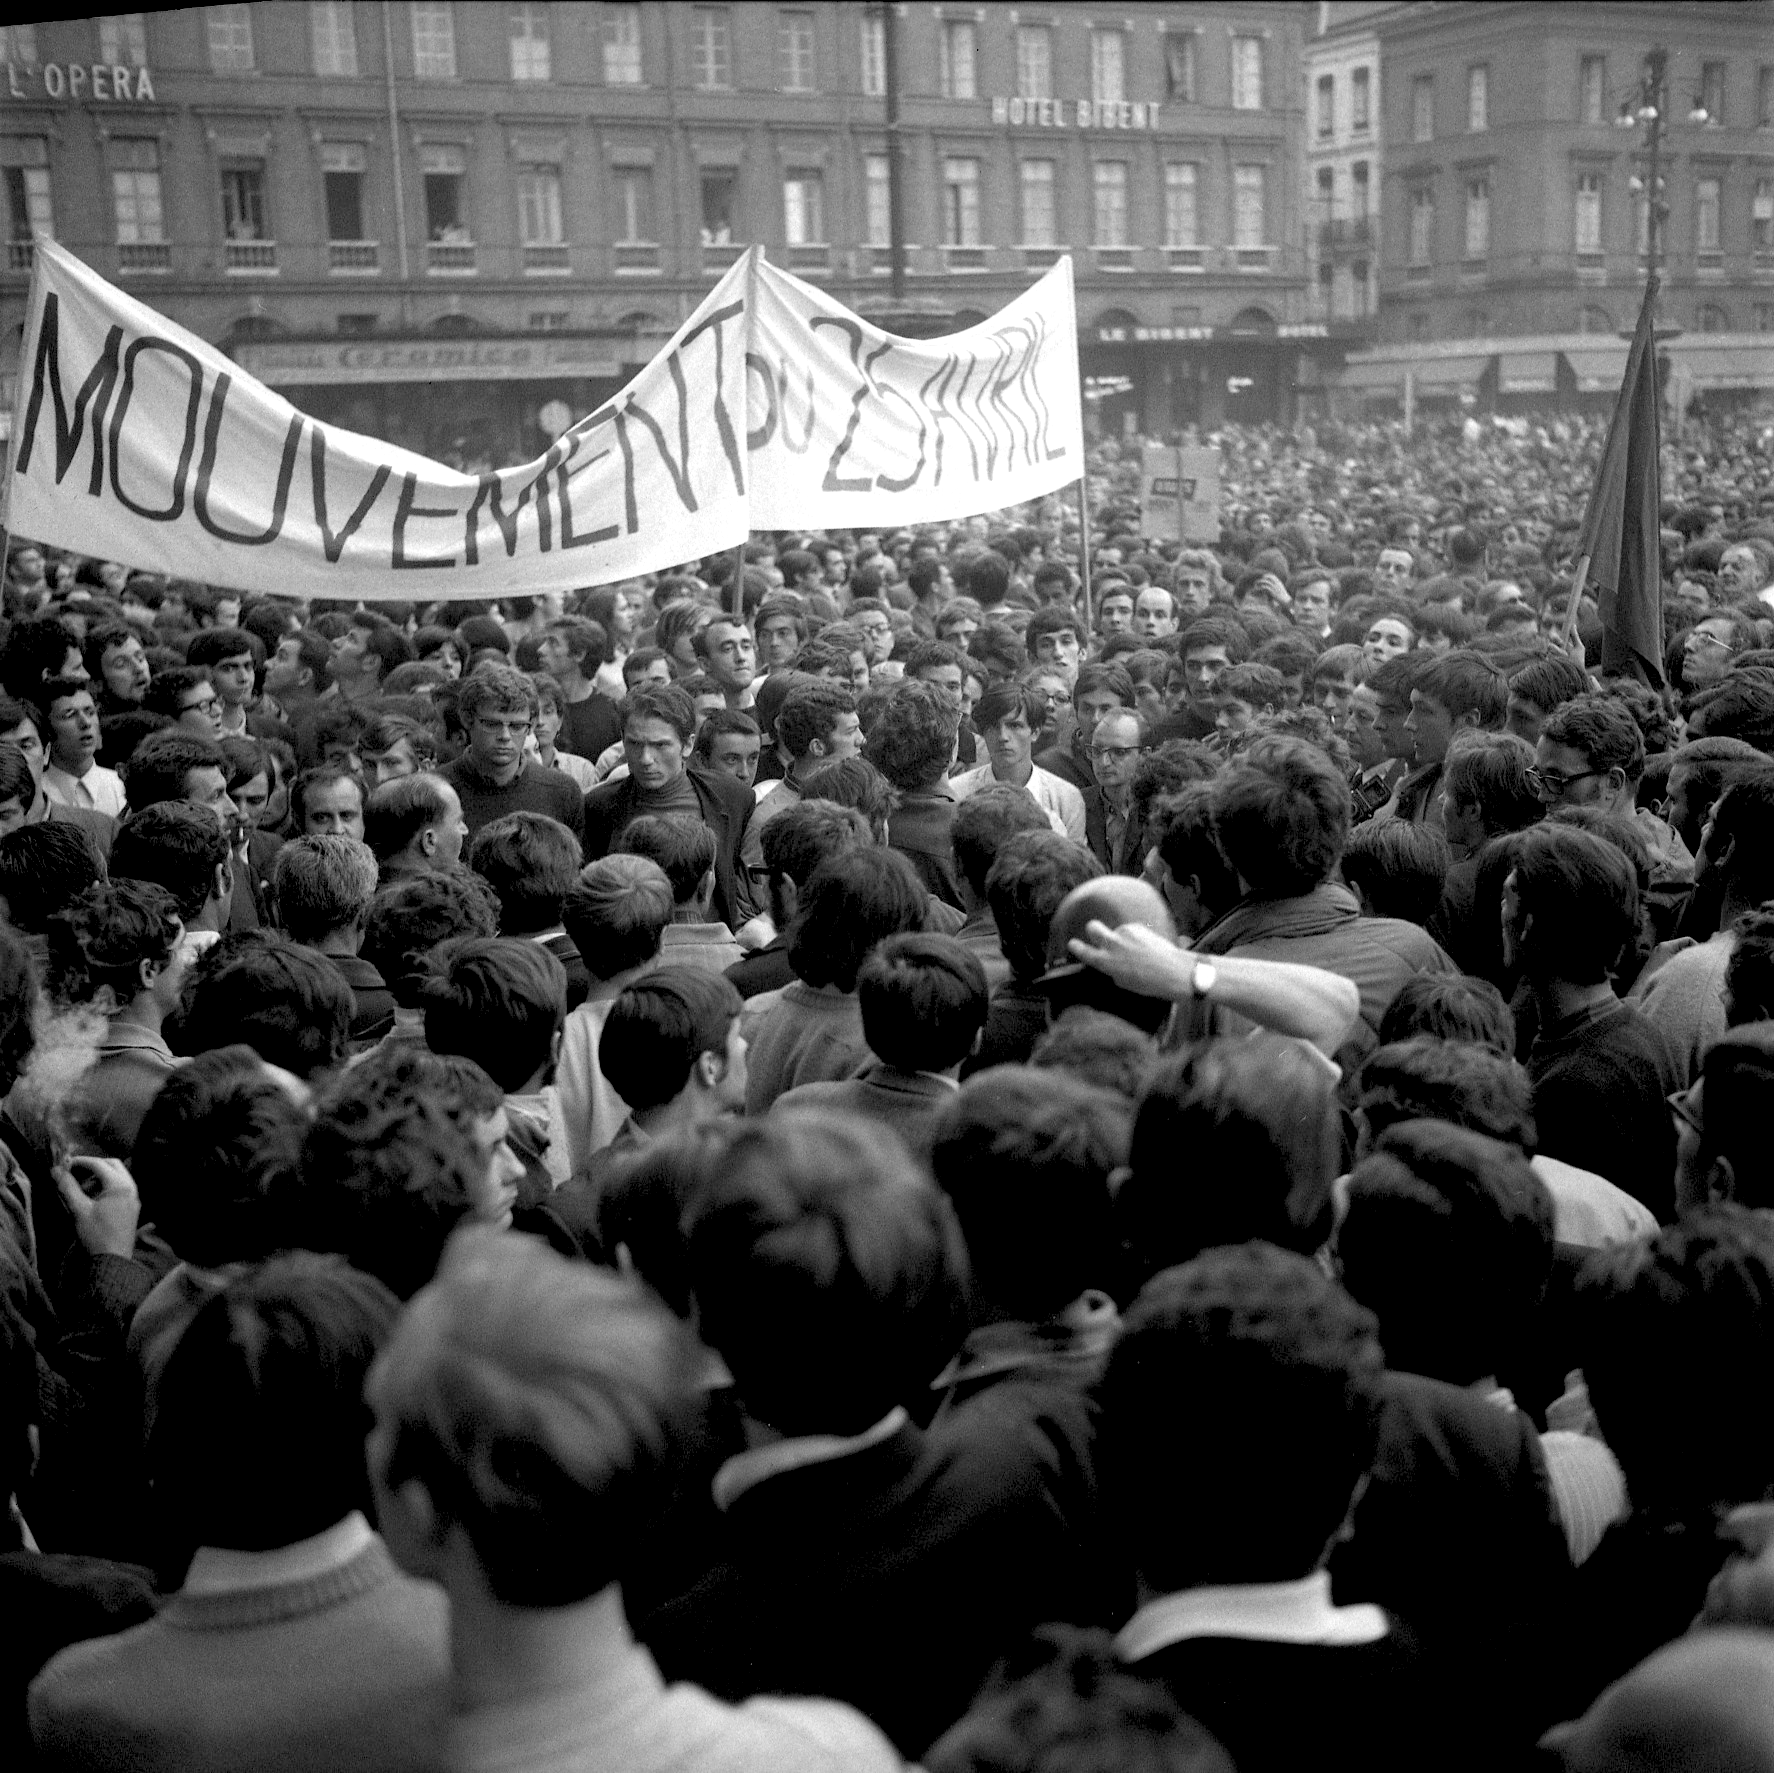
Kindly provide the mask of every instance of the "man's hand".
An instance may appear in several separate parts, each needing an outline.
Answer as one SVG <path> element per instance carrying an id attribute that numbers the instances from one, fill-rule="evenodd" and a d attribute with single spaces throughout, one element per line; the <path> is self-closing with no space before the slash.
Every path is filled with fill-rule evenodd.
<path id="1" fill-rule="evenodd" d="M 75 1156 L 54 1170 L 57 1186 L 73 1220 L 80 1243 L 93 1256 L 108 1254 L 128 1258 L 133 1254 L 140 1213 L 139 1193 L 128 1167 L 118 1160 L 95 1156 Z"/>
<path id="2" fill-rule="evenodd" d="M 1116 985 L 1141 995 L 1178 1001 L 1190 995 L 1195 956 L 1148 926 L 1128 923 L 1115 928 L 1095 919 L 1087 925 L 1085 937 L 1072 939 L 1069 945 L 1072 956 L 1106 974 Z"/>

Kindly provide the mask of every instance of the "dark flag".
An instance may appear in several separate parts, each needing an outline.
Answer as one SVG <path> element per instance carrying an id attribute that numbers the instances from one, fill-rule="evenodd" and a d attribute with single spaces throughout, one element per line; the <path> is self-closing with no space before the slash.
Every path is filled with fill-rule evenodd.
<path id="1" fill-rule="evenodd" d="M 1660 540 L 1660 409 L 1652 320 L 1659 280 L 1654 273 L 1648 280 L 1619 393 L 1578 542 L 1577 559 L 1588 561 L 1588 583 L 1595 596 L 1604 633 L 1601 666 L 1603 673 L 1642 675 L 1657 687 L 1664 683 Z"/>

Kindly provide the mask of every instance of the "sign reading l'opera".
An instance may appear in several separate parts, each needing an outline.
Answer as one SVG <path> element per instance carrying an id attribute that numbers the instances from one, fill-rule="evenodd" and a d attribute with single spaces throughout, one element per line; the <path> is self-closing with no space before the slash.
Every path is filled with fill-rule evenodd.
<path id="1" fill-rule="evenodd" d="M 1144 130 L 1156 131 L 1163 106 L 1158 102 L 1053 98 L 1033 99 L 997 96 L 991 99 L 992 123 L 1015 127 Z"/>
<path id="2" fill-rule="evenodd" d="M 151 71 L 145 67 L 133 68 L 125 65 L 48 63 L 38 67 L 9 62 L 5 64 L 6 85 L 5 96 L 17 100 L 32 100 L 41 97 L 57 100 L 150 103 L 157 102 Z"/>

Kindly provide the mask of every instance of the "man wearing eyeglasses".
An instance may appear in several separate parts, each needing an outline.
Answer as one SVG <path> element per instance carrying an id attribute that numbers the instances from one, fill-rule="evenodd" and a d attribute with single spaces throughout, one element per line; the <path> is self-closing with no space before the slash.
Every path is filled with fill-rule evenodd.
<path id="1" fill-rule="evenodd" d="M 1145 744 L 1145 723 L 1137 712 L 1124 706 L 1104 714 L 1094 725 L 1087 748 L 1096 784 L 1085 792 L 1086 842 L 1098 861 L 1110 872 L 1137 876 L 1143 867 L 1145 846 L 1143 827 L 1132 799 L 1132 785 Z"/>
<path id="2" fill-rule="evenodd" d="M 1624 704 L 1604 694 L 1588 694 L 1560 704 L 1542 725 L 1530 780 L 1549 812 L 1561 806 L 1594 806 L 1633 820 L 1652 850 L 1651 886 L 1688 885 L 1694 877 L 1694 859 L 1679 835 L 1656 814 L 1635 804 L 1644 765 L 1643 739 L 1635 719 Z"/>

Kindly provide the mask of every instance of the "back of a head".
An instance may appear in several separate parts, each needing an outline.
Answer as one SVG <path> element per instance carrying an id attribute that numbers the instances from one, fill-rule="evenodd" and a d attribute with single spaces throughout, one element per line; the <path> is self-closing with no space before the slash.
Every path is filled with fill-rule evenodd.
<path id="1" fill-rule="evenodd" d="M 1153 1038 L 1116 1015 L 1084 1006 L 1074 1006 L 1055 1018 L 1033 1046 L 1028 1063 L 1039 1070 L 1059 1072 L 1120 1097 L 1130 1109 L 1144 1089 L 1147 1074 L 1158 1052 Z"/>
<path id="2" fill-rule="evenodd" d="M 764 867 L 771 877 L 788 879 L 802 890 L 818 865 L 828 857 L 844 851 L 871 847 L 874 840 L 865 817 L 855 810 L 823 799 L 808 799 L 784 810 L 764 826 L 760 842 Z"/>
<path id="3" fill-rule="evenodd" d="M 471 1215 L 488 1160 L 470 1135 L 469 1118 L 493 1116 L 502 1105 L 502 1092 L 482 1073 L 477 1091 L 465 1092 L 458 1077 L 465 1064 L 409 1045 L 373 1049 L 364 1059 L 333 1077 L 317 1096 L 314 1119 L 301 1145 L 298 1176 L 285 1201 L 290 1241 L 304 1247 L 337 1251 L 407 1299 L 432 1277 L 449 1234 Z"/>
<path id="4" fill-rule="evenodd" d="M 687 814 L 643 814 L 633 819 L 616 840 L 616 853 L 639 855 L 656 862 L 670 882 L 675 906 L 683 907 L 695 900 L 704 882 L 717 863 L 717 846 L 713 833 L 701 819 Z"/>
<path id="5" fill-rule="evenodd" d="M 894 1135 L 878 1123 L 839 1113 L 787 1114 L 740 1126 L 732 1138 L 721 1172 L 691 1205 L 688 1226 L 691 1276 L 701 1334 L 726 1362 L 748 1414 L 784 1434 L 859 1434 L 900 1405 L 917 1402 L 952 1355 L 963 1333 L 966 1255 L 951 1208 Z"/>
<path id="6" fill-rule="evenodd" d="M 1373 1315 L 1348 1297 L 1310 1258 L 1259 1241 L 1209 1250 L 1150 1279 L 1130 1308 L 1095 1394 L 1100 1407 L 1099 1462 L 1105 1505 L 1120 1521 L 1143 1581 L 1161 1593 L 1210 1584 L 1297 1579 L 1316 1569 L 1374 1455 L 1378 1385 L 1384 1366 Z"/>
<path id="7" fill-rule="evenodd" d="M 1592 833 L 1556 823 L 1544 823 L 1511 838 L 1520 932 L 1518 943 L 1521 962 L 1530 974 L 1594 985 L 1605 980 L 1636 931 L 1639 902 L 1638 885 L 1633 865 L 1619 847 Z"/>
<path id="8" fill-rule="evenodd" d="M 1212 1039 L 1158 1062 L 1139 1101 L 1130 1150 L 1131 1172 L 1115 1201 L 1121 1238 L 1141 1276 L 1184 1261 L 1213 1246 L 1259 1240 L 1304 1253 L 1317 1249 L 1329 1233 L 1332 1211 L 1331 1184 L 1341 1168 L 1342 1136 L 1331 1073 L 1296 1042 L 1266 1032 L 1246 1039 Z"/>
<path id="9" fill-rule="evenodd" d="M 1214 787 L 1214 831 L 1224 855 L 1258 900 L 1304 895 L 1330 878 L 1342 854 L 1350 829 L 1351 807 L 1348 785 L 1322 751 L 1303 740 L 1275 736 L 1259 739 L 1234 760 Z"/>
<path id="10" fill-rule="evenodd" d="M 381 862 L 387 862 L 400 855 L 421 833 L 441 822 L 450 811 L 450 789 L 441 777 L 423 770 L 379 785 L 371 795 L 364 809 L 364 839 Z"/>
<path id="11" fill-rule="evenodd" d="M 1114 1291 L 1120 1274 L 1112 1217 L 1110 1178 L 1126 1161 L 1130 1119 L 1124 1101 L 1064 1074 L 1020 1066 L 995 1066 L 970 1079 L 939 1116 L 930 1160 L 935 1179 L 954 1207 L 969 1252 L 978 1320 L 1039 1322 L 1055 1316 L 1088 1289 Z"/>
<path id="12" fill-rule="evenodd" d="M 561 918 L 593 981 L 606 982 L 647 963 L 658 956 L 664 930 L 671 922 L 674 903 L 671 884 L 658 864 L 642 856 L 610 855 L 585 866 L 562 902 Z"/>
<path id="13" fill-rule="evenodd" d="M 1347 884 L 1360 895 L 1365 910 L 1371 915 L 1426 925 L 1438 907 L 1452 857 L 1446 837 L 1432 826 L 1401 819 L 1367 822 L 1351 831 L 1342 858 L 1342 874 Z"/>
<path id="14" fill-rule="evenodd" d="M 1448 747 L 1443 779 L 1448 806 L 1472 809 L 1487 835 L 1526 828 L 1543 818 L 1544 806 L 1529 776 L 1535 753 L 1513 733 L 1461 732 L 1456 734 Z"/>
<path id="15" fill-rule="evenodd" d="M 37 824 L 21 826 L 0 838 L 0 895 L 8 920 L 17 928 L 39 936 L 45 933 L 50 918 L 105 875 L 105 866 L 86 830 L 76 825 L 45 820 Z"/>
<path id="16" fill-rule="evenodd" d="M 349 986 L 329 960 L 273 932 L 260 930 L 226 935 L 200 957 L 183 987 L 181 1012 L 172 1043 L 183 1053 L 196 1054 L 244 1042 L 265 1061 L 309 1080 L 343 1062 L 355 1002 Z"/>
<path id="17" fill-rule="evenodd" d="M 1759 904 L 1774 897 L 1774 766 L 1750 772 L 1726 786 L 1711 810 L 1712 833 L 1705 846 L 1709 857 L 1726 872 L 1733 895 L 1743 902 Z"/>
<path id="18" fill-rule="evenodd" d="M 268 1551 L 313 1537 L 371 1501 L 363 1447 L 371 1418 L 362 1398 L 365 1379 L 396 1318 L 398 1303 L 381 1283 L 334 1258 L 298 1251 L 278 1256 L 238 1277 L 200 1307 L 183 1331 L 160 1378 L 147 1460 L 171 1543 L 188 1554 L 200 1544 L 245 1551 Z"/>
<path id="19" fill-rule="evenodd" d="M 291 839 L 278 849 L 273 865 L 272 888 L 282 929 L 295 942 L 313 944 L 344 930 L 356 929 L 366 918 L 377 887 L 378 867 L 373 853 L 366 844 L 344 835 L 305 835 Z"/>
<path id="20" fill-rule="evenodd" d="M 470 868 L 487 881 L 497 895 L 501 907 L 500 928 L 503 935 L 520 936 L 548 930 L 561 923 L 561 905 L 578 878 L 582 858 L 580 842 L 564 824 L 543 814 L 518 810 L 488 824 L 475 833 L 467 858 Z"/>
<path id="21" fill-rule="evenodd" d="M 1652 1239 L 1591 1252 L 1578 1281 L 1579 1339 L 1572 1352 L 1580 1358 L 1602 1432 L 1622 1467 L 1635 1511 L 1652 1520 L 1705 1518 L 1709 1534 L 1714 1509 L 1764 1496 L 1774 1461 L 1774 1416 L 1764 1409 L 1743 1407 L 1774 1359 L 1774 1216 L 1722 1203 L 1693 1212 Z"/>
<path id="22" fill-rule="evenodd" d="M 857 974 L 857 995 L 864 1036 L 872 1053 L 885 1064 L 902 1071 L 946 1071 L 974 1053 L 988 1012 L 988 983 L 978 958 L 952 936 L 909 932 L 886 939 L 867 956 Z"/>
<path id="23" fill-rule="evenodd" d="M 807 882 L 796 919 L 788 932 L 787 954 L 791 968 L 805 984 L 854 991 L 859 968 L 875 945 L 893 935 L 923 930 L 928 911 L 928 896 L 911 864 L 897 851 L 876 847 L 846 850 L 821 862 Z"/>
<path id="24" fill-rule="evenodd" d="M 865 749 L 866 758 L 902 793 L 925 789 L 942 777 L 952 759 L 960 717 L 933 686 L 916 680 L 902 682 L 881 712 L 869 734 Z M 1020 662 L 1021 644 L 1015 643 Z"/>
<path id="25" fill-rule="evenodd" d="M 249 1046 L 237 1045 L 202 1052 L 172 1072 L 153 1098 L 141 1123 L 130 1164 L 142 1202 L 142 1217 L 182 1260 L 208 1270 L 264 1257 L 275 1247 L 269 1196 L 292 1165 L 306 1121 L 305 1108 Z"/>
<path id="26" fill-rule="evenodd" d="M 1383 1046 L 1424 1034 L 1446 1041 L 1474 1043 L 1506 1056 L 1514 1054 L 1516 1042 L 1514 1018 L 1499 989 L 1489 981 L 1469 974 L 1454 975 L 1418 973 L 1406 980 L 1380 1020 L 1379 1039 Z"/>
<path id="27" fill-rule="evenodd" d="M 1115 930 L 1131 924 L 1148 928 L 1169 942 L 1177 937 L 1175 923 L 1166 900 L 1147 880 L 1107 872 L 1072 889 L 1056 909 L 1048 929 L 1046 969 L 1039 982 L 1055 1017 L 1075 1008 L 1094 1008 L 1120 1017 L 1154 1037 L 1168 1021 L 1173 1007 L 1168 1001 L 1125 988 L 1104 972 L 1074 959 L 1071 942 L 1087 938 L 1091 923 L 1100 922 Z"/>
<path id="28" fill-rule="evenodd" d="M 1400 1121 L 1443 1120 L 1514 1146 L 1531 1156 L 1537 1142 L 1532 1086 L 1526 1072 L 1510 1053 L 1460 1038 L 1423 1034 L 1392 1040 L 1368 1057 L 1358 1081 L 1358 1106 L 1371 1142 Z"/>
<path id="29" fill-rule="evenodd" d="M 1767 1130 L 1774 1121 L 1774 1020 L 1736 1025 L 1707 1049 L 1702 1064 L 1703 1131 L 1698 1158 L 1703 1170 L 1711 1173 L 1710 1184 L 1739 1205 L 1750 1208 L 1774 1208 L 1774 1177 L 1767 1160 Z"/>
<path id="30" fill-rule="evenodd" d="M 1377 1314 L 1391 1365 L 1464 1387 L 1508 1369 L 1546 1287 L 1552 1253 L 1553 1211 L 1550 1197 L 1519 1148 L 1443 1121 L 1421 1120 L 1393 1124 L 1354 1170 L 1336 1245 L 1345 1287 Z"/>
<path id="31" fill-rule="evenodd" d="M 431 871 L 396 881 L 380 889 L 372 900 L 366 920 L 360 956 L 376 968 L 402 1008 L 420 1008 L 432 953 L 446 941 L 467 937 L 491 937 L 497 932 L 500 906 L 496 897 L 481 877 L 460 868 L 448 871 Z"/>
<path id="32" fill-rule="evenodd" d="M 435 1054 L 460 1056 L 476 1062 L 506 1094 L 522 1090 L 528 1081 L 551 1064 L 567 1010 L 567 974 L 560 960 L 539 942 L 509 938 L 466 937 L 444 944 L 431 957 L 430 975 L 423 994 L 426 1043 Z"/>
<path id="33" fill-rule="evenodd" d="M 953 819 L 951 838 L 957 869 L 975 897 L 985 898 L 985 880 L 997 855 L 1008 839 L 1022 832 L 1052 830 L 1046 815 L 1028 792 L 1010 783 L 989 783 L 960 804 Z"/>
<path id="34" fill-rule="evenodd" d="M 1059 1625 L 1044 1625 L 999 1666 L 967 1712 L 921 1758 L 928 1773 L 1204 1773 L 1236 1773 L 1229 1755 L 1201 1725 L 1185 1713 L 1165 1688 L 1131 1671 L 1117 1658 L 1107 1633 Z"/>
<path id="35" fill-rule="evenodd" d="M 661 966 L 626 986 L 608 1012 L 600 1042 L 600 1059 L 607 1083 L 633 1111 L 644 1112 L 671 1102 L 688 1086 L 695 1063 L 706 1052 L 724 1057 L 731 1028 L 744 1003 L 736 988 L 724 975 L 685 966 Z"/>
<path id="36" fill-rule="evenodd" d="M 180 801 L 166 801 L 132 813 L 118 826 L 108 866 L 111 878 L 149 881 L 165 887 L 173 896 L 181 917 L 189 924 L 217 891 L 218 872 L 229 860 L 229 843 L 221 822 L 211 810 Z"/>
<path id="37" fill-rule="evenodd" d="M 678 1477 L 699 1407 L 694 1339 L 638 1282 L 562 1257 L 533 1241 L 474 1231 L 455 1239 L 432 1282 L 414 1298 L 368 1381 L 377 1427 L 378 1481 L 391 1490 L 417 1480 L 444 1523 L 461 1526 L 492 1596 L 510 1608 L 559 1608 L 587 1599 L 638 1566 Z"/>
<path id="38" fill-rule="evenodd" d="M 1076 888 L 1103 875 L 1104 871 L 1089 850 L 1051 830 L 1022 832 L 1004 841 L 986 877 L 986 897 L 998 929 L 1001 948 L 1017 982 L 1030 985 L 1047 969 L 1050 931 L 1059 907 Z"/>

